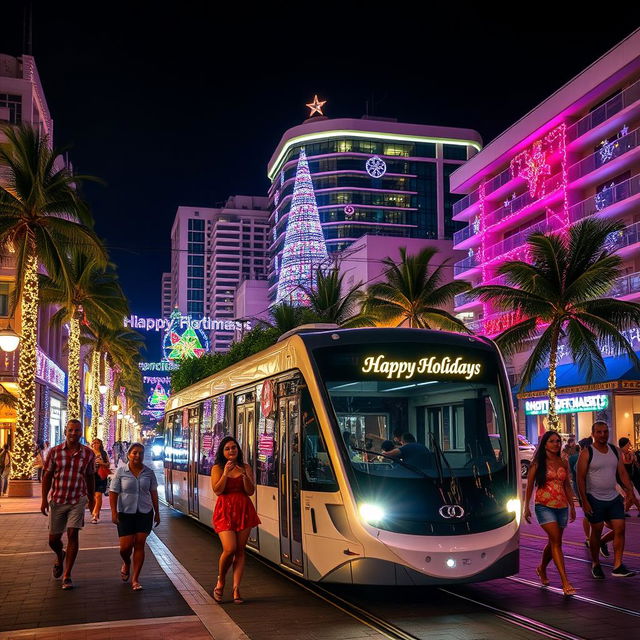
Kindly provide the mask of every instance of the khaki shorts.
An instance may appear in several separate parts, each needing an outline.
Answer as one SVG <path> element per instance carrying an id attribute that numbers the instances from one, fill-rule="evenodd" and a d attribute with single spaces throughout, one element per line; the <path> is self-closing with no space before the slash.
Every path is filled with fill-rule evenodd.
<path id="1" fill-rule="evenodd" d="M 82 496 L 77 504 L 58 504 L 51 502 L 49 504 L 49 519 L 48 523 L 49 529 L 49 534 L 54 535 L 64 533 L 66 529 L 71 528 L 82 529 L 84 525 L 84 514 L 88 500 L 86 496 Z"/>

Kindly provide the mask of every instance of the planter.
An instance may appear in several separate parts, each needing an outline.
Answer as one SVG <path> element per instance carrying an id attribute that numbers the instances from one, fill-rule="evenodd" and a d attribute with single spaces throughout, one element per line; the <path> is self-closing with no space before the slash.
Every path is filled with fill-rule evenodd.
<path id="1" fill-rule="evenodd" d="M 9 482 L 8 493 L 8 497 L 34 497 L 34 485 L 38 483 L 31 480 L 10 479 Z"/>

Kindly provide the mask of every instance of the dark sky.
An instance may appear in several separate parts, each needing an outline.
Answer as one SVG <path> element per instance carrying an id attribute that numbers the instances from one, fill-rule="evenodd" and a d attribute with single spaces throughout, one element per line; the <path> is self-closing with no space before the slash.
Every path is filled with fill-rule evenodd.
<path id="1" fill-rule="evenodd" d="M 325 3 L 301 3 L 289 9 L 274 3 L 272 15 L 254 15 L 251 3 L 241 3 L 238 15 L 220 14 L 221 3 L 173 3 L 174 9 L 163 13 L 160 2 L 34 3 L 33 50 L 54 122 L 57 145 L 71 145 L 70 157 L 77 172 L 103 177 L 107 186 L 86 186 L 84 192 L 93 209 L 98 233 L 106 240 L 135 314 L 152 317 L 160 313 L 160 276 L 170 265 L 170 228 L 178 205 L 214 206 L 234 194 L 265 195 L 267 187 L 266 165 L 283 132 L 306 118 L 306 105 L 316 93 L 327 101 L 326 114 L 332 117 L 360 117 L 373 94 L 376 115 L 397 117 L 400 121 L 478 129 L 486 143 L 635 29 L 638 20 L 600 20 L 578 27 L 573 20 L 549 32 L 549 15 L 521 15 L 511 23 L 491 21 L 463 10 L 420 18 L 410 12 L 408 3 L 379 5 L 359 3 L 359 17 Z M 2 8 L 0 53 L 22 54 L 22 8 L 18 1 Z"/>

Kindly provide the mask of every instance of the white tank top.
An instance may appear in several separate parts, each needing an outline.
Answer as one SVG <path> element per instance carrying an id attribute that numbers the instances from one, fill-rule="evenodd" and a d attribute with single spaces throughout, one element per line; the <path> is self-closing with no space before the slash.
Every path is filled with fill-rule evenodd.
<path id="1" fill-rule="evenodd" d="M 616 472 L 618 460 L 608 444 L 607 446 L 607 453 L 602 453 L 592 445 L 593 457 L 589 466 L 586 478 L 586 491 L 596 499 L 606 501 L 610 501 L 620 496 L 616 490 Z"/>

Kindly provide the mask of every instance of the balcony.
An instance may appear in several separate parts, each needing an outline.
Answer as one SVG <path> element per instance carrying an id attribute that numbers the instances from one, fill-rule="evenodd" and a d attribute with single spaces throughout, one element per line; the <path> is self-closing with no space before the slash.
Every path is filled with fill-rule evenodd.
<path id="1" fill-rule="evenodd" d="M 640 100 L 640 81 L 638 81 L 575 123 L 567 128 L 566 136 L 567 142 L 571 142 L 584 135 L 591 130 L 603 123 L 616 114 Z"/>
<path id="2" fill-rule="evenodd" d="M 600 192 L 585 200 L 570 207 L 570 218 L 571 222 L 576 222 L 584 218 L 609 209 L 609 213 L 616 211 L 610 209 L 614 205 L 624 201 L 640 193 L 640 175 L 636 175 L 629 179 L 616 185 L 603 188 Z"/>
<path id="3" fill-rule="evenodd" d="M 512 176 L 510 167 L 509 167 L 493 178 L 486 183 L 485 188 L 485 195 L 487 195 L 494 192 L 512 180 Z"/>
<path id="4" fill-rule="evenodd" d="M 453 233 L 453 243 L 454 247 L 456 247 L 479 233 L 480 230 L 478 225 L 474 230 L 474 224 L 472 223 L 458 231 Z M 467 248 L 466 247 L 459 247 L 461 248 Z"/>
<path id="5" fill-rule="evenodd" d="M 613 140 L 588 157 L 569 167 L 568 172 L 569 181 L 574 182 L 584 177 L 594 171 L 610 163 L 617 158 L 637 148 L 640 144 L 640 130 L 637 129 L 624 136 Z"/>
<path id="6" fill-rule="evenodd" d="M 640 222 L 638 222 L 628 226 L 624 229 L 618 232 L 611 233 L 610 244 L 611 248 L 619 251 L 633 246 L 640 243 Z"/>
<path id="7" fill-rule="evenodd" d="M 538 232 L 551 232 L 557 225 L 544 220 L 529 227 L 509 237 L 485 250 L 484 258 L 486 262 L 502 257 L 507 253 L 525 245 L 528 237 L 532 234 Z"/>
<path id="8" fill-rule="evenodd" d="M 456 309 L 474 304 L 481 304 L 481 302 L 477 296 L 471 292 L 466 292 L 454 296 L 454 306 Z"/>
<path id="9" fill-rule="evenodd" d="M 476 190 L 467 195 L 453 204 L 453 218 L 457 215 L 474 204 L 479 201 L 479 189 Z"/>
<path id="10" fill-rule="evenodd" d="M 635 294 L 640 293 L 640 272 L 635 273 L 623 276 L 617 279 L 612 289 L 608 292 L 608 296 L 619 298 L 629 296 Z"/>
<path id="11" fill-rule="evenodd" d="M 472 255 L 460 261 L 459 261 L 454 264 L 454 276 L 458 276 L 468 271 L 470 271 L 479 267 L 479 263 L 476 255 Z"/>
<path id="12" fill-rule="evenodd" d="M 489 226 L 495 225 L 531 205 L 544 200 L 562 186 L 562 174 L 558 174 L 546 180 L 544 191 L 545 195 L 538 198 L 530 195 L 529 190 L 514 199 L 506 201 L 506 204 L 492 212 L 488 217 L 488 221 Z"/>

